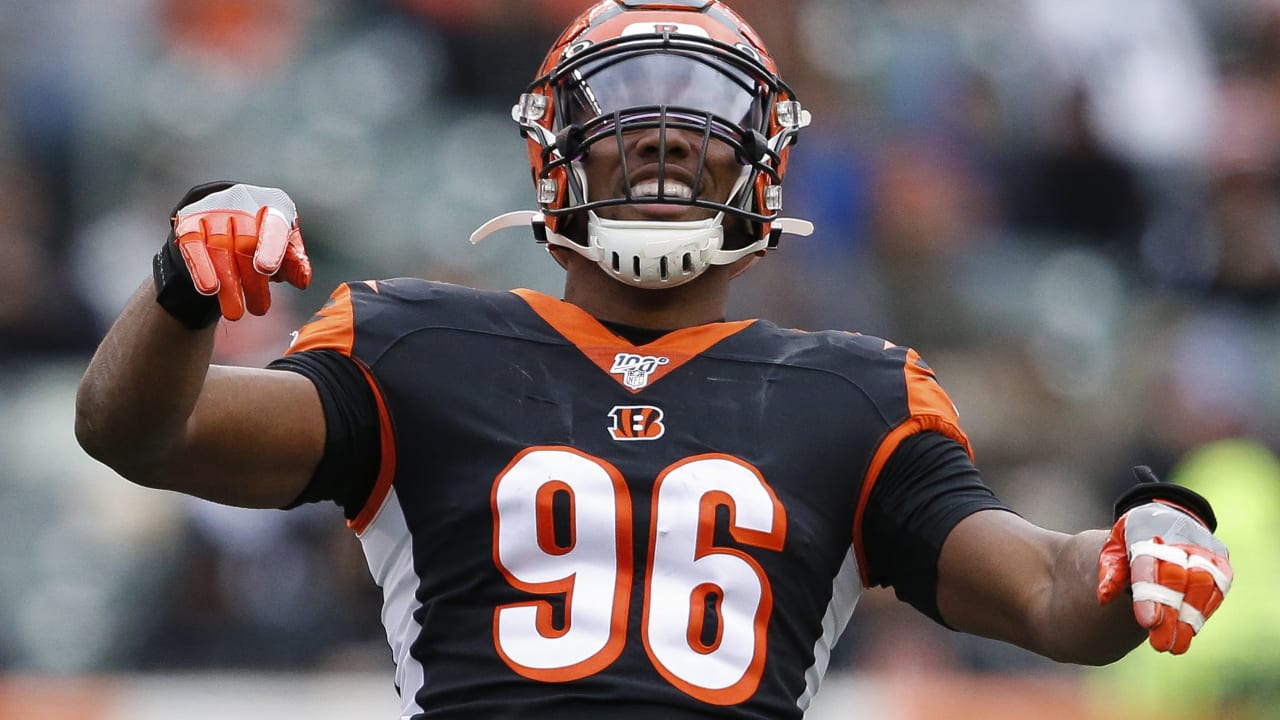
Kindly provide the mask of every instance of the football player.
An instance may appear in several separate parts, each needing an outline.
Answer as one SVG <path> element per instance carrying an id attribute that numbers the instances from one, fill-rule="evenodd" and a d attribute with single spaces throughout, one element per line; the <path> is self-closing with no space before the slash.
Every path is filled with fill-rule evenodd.
<path id="1" fill-rule="evenodd" d="M 80 386 L 76 429 L 84 448 L 135 483 L 245 507 L 284 508 L 325 500 L 341 505 L 385 597 L 383 615 L 405 718 L 800 718 L 817 690 L 831 653 L 864 587 L 885 586 L 939 624 L 1012 643 L 1063 662 L 1107 664 L 1147 639 L 1156 650 L 1182 654 L 1225 596 L 1233 575 L 1207 502 L 1190 491 L 1146 478 L 1118 503 L 1114 527 L 1068 535 L 1034 526 L 997 500 L 982 482 L 954 407 L 927 364 L 911 348 L 849 332 L 800 332 L 762 320 L 725 320 L 730 282 L 775 247 L 783 233 L 808 234 L 809 223 L 780 216 L 789 150 L 810 119 L 756 33 L 720 0 L 602 0 L 569 25 L 512 112 L 528 144 L 538 210 L 503 214 L 477 231 L 472 240 L 513 225 L 530 229 L 567 273 L 561 299 L 526 290 L 496 292 L 407 278 L 344 283 L 301 330 L 283 357 L 263 370 L 209 365 L 215 324 L 269 311 L 272 280 L 304 288 L 312 277 L 293 202 L 282 190 L 226 181 L 193 188 L 178 204 L 152 272 L 101 344 Z"/>

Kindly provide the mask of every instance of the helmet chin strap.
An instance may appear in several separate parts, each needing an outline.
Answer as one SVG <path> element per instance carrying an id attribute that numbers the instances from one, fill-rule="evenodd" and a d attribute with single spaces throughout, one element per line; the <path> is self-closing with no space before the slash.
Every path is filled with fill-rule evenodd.
<path id="1" fill-rule="evenodd" d="M 618 220 L 602 218 L 593 210 L 588 210 L 587 242 L 585 246 L 547 228 L 543 214 L 535 211 L 517 211 L 498 216 L 482 225 L 470 236 L 473 244 L 500 230 L 529 224 L 534 227 L 536 236 L 550 244 L 567 248 L 598 264 L 607 274 L 625 284 L 644 289 L 658 289 L 676 287 L 697 278 L 712 265 L 726 265 L 768 247 L 771 239 L 767 236 L 734 250 L 724 250 L 724 210 L 707 219 L 690 221 Z M 814 226 L 809 221 L 778 218 L 771 222 L 775 233 L 811 234 Z M 744 168 L 729 194 L 731 199 L 739 196 L 747 186 L 751 175 L 750 168 Z M 584 170 L 575 162 L 572 169 L 585 197 L 587 180 Z"/>
<path id="2" fill-rule="evenodd" d="M 592 210 L 588 214 L 586 247 L 548 231 L 548 242 L 567 247 L 595 262 L 610 276 L 626 284 L 645 289 L 670 288 L 689 282 L 702 274 L 711 264 L 727 264 L 767 245 L 767 239 L 736 251 L 722 251 L 724 237 L 723 210 L 709 219 L 688 221 L 624 220 L 605 219 Z M 735 198 L 746 186 L 751 175 L 750 168 L 743 168 L 729 195 Z M 574 162 L 572 167 L 586 197 L 587 193 L 587 176 L 580 162 Z"/>
<path id="3" fill-rule="evenodd" d="M 623 283 L 645 289 L 673 287 L 697 278 L 709 265 L 710 257 L 720 246 L 723 240 L 723 212 L 705 220 L 686 221 L 611 220 L 599 217 L 596 212 L 589 210 L 587 228 L 588 248 L 571 242 L 570 247 L 597 263 L 606 273 Z"/>
<path id="4" fill-rule="evenodd" d="M 538 211 L 526 210 L 520 210 L 502 214 L 487 221 L 473 231 L 469 239 L 471 244 L 477 244 L 486 238 L 504 229 L 544 225 L 545 221 L 542 213 Z"/>
<path id="5" fill-rule="evenodd" d="M 709 219 L 696 221 L 626 221 L 600 218 L 593 210 L 588 212 L 588 247 L 546 228 L 543 213 L 524 210 L 505 213 L 485 223 L 472 233 L 469 241 L 474 244 L 504 229 L 533 226 L 536 236 L 550 244 L 567 248 L 598 264 L 607 274 L 626 284 L 645 289 L 673 288 L 696 278 L 712 265 L 729 264 L 768 247 L 768 239 L 760 239 L 740 249 L 723 250 L 723 212 Z M 813 225 L 809 221 L 779 217 L 771 223 L 779 232 L 806 236 L 812 233 Z"/>

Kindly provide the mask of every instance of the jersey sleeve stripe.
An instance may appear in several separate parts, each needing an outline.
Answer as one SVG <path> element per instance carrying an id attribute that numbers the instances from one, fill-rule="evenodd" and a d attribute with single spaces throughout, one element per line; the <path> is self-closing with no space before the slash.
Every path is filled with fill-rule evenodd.
<path id="1" fill-rule="evenodd" d="M 344 284 L 339 286 L 316 314 L 299 330 L 296 338 L 287 350 L 286 355 L 313 349 L 326 349 L 335 350 L 349 357 L 353 352 L 355 337 L 355 315 L 350 286 Z"/>
<path id="2" fill-rule="evenodd" d="M 362 535 L 375 520 L 386 502 L 391 490 L 396 468 L 396 445 L 390 417 L 385 400 L 380 389 L 368 369 L 361 363 L 360 368 L 369 384 L 376 402 L 379 420 L 380 448 L 380 460 L 379 471 L 373 488 L 365 504 L 355 518 L 348 521 L 348 525 L 358 536 Z"/>
<path id="3" fill-rule="evenodd" d="M 930 416 L 936 418 L 940 426 L 937 430 L 957 441 L 964 447 L 972 460 L 973 452 L 967 437 L 960 428 L 958 412 L 954 404 L 937 381 L 934 372 L 925 365 L 916 351 L 908 349 L 904 370 L 909 413 L 912 417 L 921 416 Z"/>
<path id="4" fill-rule="evenodd" d="M 958 413 L 953 403 L 937 381 L 933 371 L 925 365 L 916 351 L 908 349 L 903 369 L 907 395 L 908 418 L 892 429 L 880 443 L 869 465 L 861 488 L 854 515 L 853 538 L 860 576 L 864 586 L 868 584 L 868 566 L 862 534 L 862 527 L 865 510 L 875 484 L 887 461 L 903 440 L 918 432 L 929 431 L 937 432 L 959 442 L 972 459 L 973 453 L 969 440 L 959 425 Z"/>
<path id="5" fill-rule="evenodd" d="M 905 438 L 927 429 L 928 416 L 912 417 L 889 432 L 881 442 L 869 466 L 863 482 L 854 515 L 853 532 L 853 544 L 859 572 L 863 586 L 868 586 L 868 564 L 862 539 L 862 528 L 864 512 L 872 491 L 881 471 L 893 452 Z"/>

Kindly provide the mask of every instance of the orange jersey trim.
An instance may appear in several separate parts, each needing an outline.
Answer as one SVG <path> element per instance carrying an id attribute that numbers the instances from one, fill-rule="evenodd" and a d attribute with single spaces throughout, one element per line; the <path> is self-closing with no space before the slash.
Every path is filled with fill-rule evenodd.
<path id="1" fill-rule="evenodd" d="M 334 350 L 352 359 L 355 339 L 355 316 L 350 287 L 344 284 L 336 288 L 322 308 L 297 332 L 299 333 L 285 355 L 311 350 Z M 356 363 L 374 395 L 379 419 L 380 449 L 380 467 L 374 486 L 364 505 L 354 519 L 348 520 L 346 525 L 358 535 L 363 534 L 373 522 L 390 492 L 396 469 L 396 450 L 393 428 L 385 399 L 369 368 L 356 359 Z M 365 283 L 377 293 L 378 289 L 376 282 L 368 281 Z"/>
<path id="2" fill-rule="evenodd" d="M 958 413 L 954 405 L 936 380 L 934 373 L 924 365 L 916 351 L 908 348 L 904 370 L 909 414 L 907 419 L 890 431 L 879 444 L 865 475 L 854 516 L 853 535 L 855 554 L 863 587 L 869 584 L 867 560 L 861 534 L 865 510 L 875 484 L 888 459 L 906 438 L 923 431 L 938 432 L 960 443 L 972 459 L 973 452 L 967 437 L 959 425 Z"/>
<path id="3" fill-rule="evenodd" d="M 309 321 L 299 329 L 297 336 L 286 351 L 286 355 L 308 350 L 323 349 L 335 350 L 349 357 L 353 350 L 355 338 L 354 324 L 355 326 L 354 309 L 349 286 L 343 284 L 336 289 L 325 303 Z"/>
<path id="4" fill-rule="evenodd" d="M 369 369 L 357 362 L 374 395 L 379 419 L 380 449 L 380 465 L 373 489 L 361 510 L 354 519 L 347 521 L 348 527 L 358 535 L 362 535 L 376 518 L 390 492 L 395 475 L 397 462 L 396 446 L 393 428 L 385 400 Z"/>
<path id="5" fill-rule="evenodd" d="M 511 291 L 527 302 L 536 314 L 572 343 L 591 361 L 625 387 L 624 378 L 619 374 L 611 372 L 616 356 L 621 352 L 642 353 L 668 358 L 669 362 L 658 366 L 648 377 L 648 382 L 644 387 L 627 389 L 634 393 L 638 393 L 721 341 L 752 325 L 755 320 L 714 323 L 675 330 L 648 344 L 637 346 L 611 332 L 595 318 L 577 306 L 532 290 L 522 288 Z"/>

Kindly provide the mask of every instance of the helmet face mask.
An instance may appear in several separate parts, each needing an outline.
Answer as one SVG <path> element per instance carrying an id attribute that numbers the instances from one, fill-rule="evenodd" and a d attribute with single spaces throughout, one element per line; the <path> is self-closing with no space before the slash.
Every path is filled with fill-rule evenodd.
<path id="1" fill-rule="evenodd" d="M 695 278 L 711 264 L 725 264 L 775 245 L 781 231 L 805 232 L 805 221 L 779 221 L 782 183 L 790 147 L 809 118 L 776 72 L 775 65 L 753 30 L 718 0 L 678 4 L 603 0 L 572 24 L 552 49 L 541 72 L 511 112 L 529 142 L 531 164 L 547 242 L 570 248 L 594 260 L 617 279 L 641 288 L 671 287 Z M 625 181 L 620 188 L 591 186 L 585 164 L 593 152 L 618 157 L 622 178 L 631 178 L 626 145 L 645 132 L 656 145 L 657 176 L 637 187 Z M 697 220 L 615 220 L 607 207 L 691 206 L 705 210 Z M 704 192 L 708 174 L 725 170 L 708 167 L 708 156 L 724 157 L 726 148 L 736 160 L 732 182 L 711 183 L 715 192 Z M 697 163 L 681 160 L 678 173 L 671 148 L 678 133 Z M 731 238 L 725 239 L 725 220 L 730 219 Z"/>
<path id="2" fill-rule="evenodd" d="M 554 83 L 556 106 L 562 108 L 553 127 L 558 143 L 547 151 L 544 174 L 567 166 L 568 199 L 563 208 L 544 208 L 549 215 L 566 214 L 637 202 L 693 206 L 734 214 L 755 222 L 768 221 L 768 215 L 752 211 L 750 190 L 754 176 L 764 173 L 773 185 L 781 180 L 774 169 L 779 159 L 762 138 L 763 108 L 768 98 L 735 67 L 718 67 L 693 54 L 638 50 L 619 58 L 606 47 L 604 62 L 573 64 L 562 81 Z M 659 185 L 657 196 L 634 197 L 628 186 L 622 196 L 608 197 L 588 186 L 580 164 L 598 143 L 616 144 L 623 177 L 629 175 L 625 145 L 631 134 L 643 131 L 657 132 Z M 662 176 L 668 164 L 668 139 L 671 131 L 682 131 L 698 138 L 697 163 L 691 197 L 669 192 Z M 701 194 L 701 179 L 708 170 L 707 159 L 713 143 L 728 147 L 742 168 L 732 197 L 709 197 Z"/>

